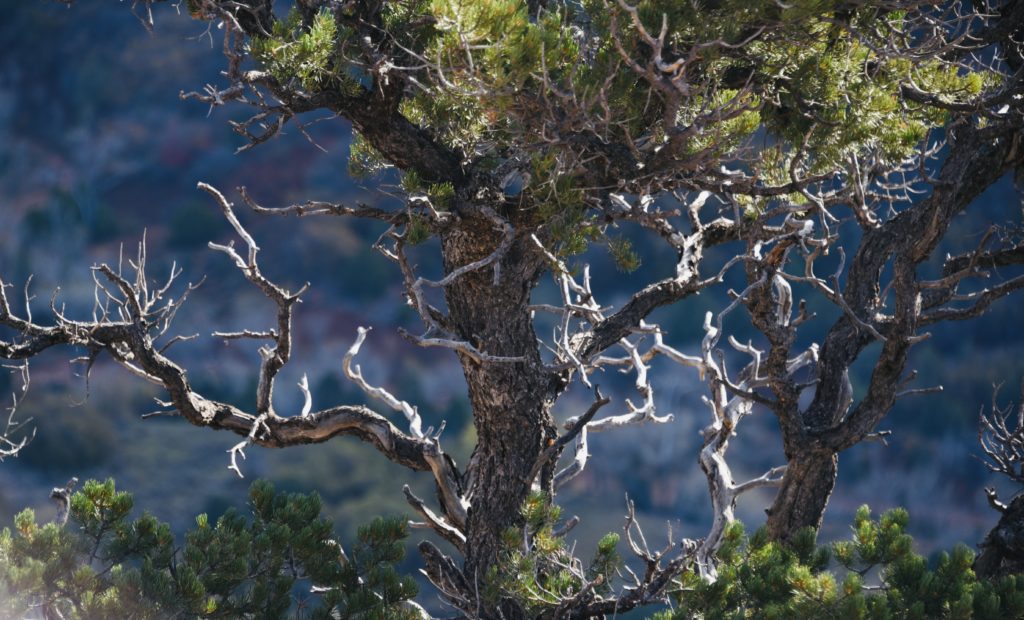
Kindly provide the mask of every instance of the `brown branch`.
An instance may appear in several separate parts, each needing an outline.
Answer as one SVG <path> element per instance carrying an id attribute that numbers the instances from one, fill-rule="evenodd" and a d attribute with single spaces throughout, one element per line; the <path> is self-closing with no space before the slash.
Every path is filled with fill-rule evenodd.
<path id="1" fill-rule="evenodd" d="M 920 325 L 924 326 L 943 321 L 964 320 L 980 316 L 996 301 L 1024 287 L 1024 276 L 1018 276 L 993 287 L 965 296 L 965 300 L 973 301 L 971 305 L 961 308 L 941 308 L 922 315 L 920 319 Z"/>
<path id="2" fill-rule="evenodd" d="M 169 404 L 191 424 L 221 430 L 228 430 L 247 439 L 241 446 L 252 444 L 276 448 L 323 442 L 340 435 L 351 435 L 372 444 L 392 461 L 418 471 L 434 471 L 437 449 L 431 438 L 417 438 L 405 434 L 380 415 L 362 406 L 338 406 L 301 416 L 282 418 L 265 410 L 254 414 L 245 412 L 229 404 L 207 399 L 192 388 L 185 371 L 154 346 L 153 332 L 166 328 L 158 321 L 175 302 L 155 303 L 153 295 L 147 300 L 141 283 L 147 280 L 142 272 L 133 284 L 111 269 L 100 269 L 117 284 L 122 297 L 117 300 L 122 307 L 131 309 L 132 320 L 116 321 L 101 318 L 95 321 L 75 321 L 59 315 L 55 326 L 43 326 L 14 315 L 5 297 L 0 294 L 0 323 L 15 330 L 20 338 L 19 342 L 0 342 L 0 359 L 25 359 L 55 345 L 87 345 L 109 353 L 119 363 L 134 373 L 158 382 L 169 392 Z M 229 248 L 246 271 L 265 288 L 278 293 L 286 301 L 292 297 L 265 281 Z"/>
<path id="3" fill-rule="evenodd" d="M 412 507 L 426 519 L 426 525 L 444 538 L 461 552 L 465 551 L 466 538 L 464 533 L 457 528 L 446 522 L 444 518 L 435 514 L 425 503 L 422 499 L 413 494 L 409 486 L 405 485 L 402 490 L 407 500 Z"/>
<path id="4" fill-rule="evenodd" d="M 1024 264 L 1024 244 L 1018 244 L 1011 247 L 1001 249 L 990 252 L 981 253 L 976 255 L 974 253 L 959 255 L 946 259 L 942 271 L 947 274 L 954 274 L 972 266 L 979 269 L 987 269 Z"/>
<path id="5" fill-rule="evenodd" d="M 308 283 L 293 294 L 271 281 L 261 273 L 257 261 L 259 247 L 234 214 L 233 207 L 219 191 L 207 184 L 200 182 L 198 187 L 213 197 L 219 205 L 225 217 L 248 247 L 248 257 L 246 261 L 236 252 L 231 244 L 225 246 L 213 243 L 209 244 L 210 248 L 223 252 L 232 258 L 245 277 L 264 292 L 278 307 L 277 318 L 277 328 L 273 347 L 261 347 L 259 351 L 262 360 L 256 397 L 257 411 L 261 414 L 273 415 L 273 385 L 276 375 L 290 359 L 291 349 L 291 334 L 292 308 L 308 287 Z"/>
<path id="6" fill-rule="evenodd" d="M 349 216 L 380 220 L 396 225 L 405 224 L 409 218 L 407 212 L 397 211 L 390 211 L 369 206 L 361 203 L 354 207 L 350 207 L 339 203 L 331 203 L 319 201 L 313 201 L 281 207 L 264 207 L 258 204 L 248 193 L 246 187 L 242 186 L 237 188 L 240 195 L 247 206 L 255 212 L 264 215 L 288 216 L 292 215 L 299 217 L 314 215 L 324 215 Z"/>
<path id="7" fill-rule="evenodd" d="M 736 239 L 740 232 L 740 226 L 733 221 L 720 219 L 705 225 L 684 239 L 680 244 L 684 249 L 677 268 L 677 275 L 651 284 L 636 293 L 617 311 L 594 325 L 592 329 L 574 338 L 575 356 L 582 360 L 587 360 L 611 347 L 634 331 L 651 312 L 663 306 L 677 302 L 720 280 L 720 277 L 702 281 L 697 270 L 703 254 L 704 249 Z"/>
<path id="8" fill-rule="evenodd" d="M 527 479 L 531 481 L 535 480 L 545 466 L 560 455 L 565 446 L 576 438 L 601 408 L 609 403 L 610 399 L 601 395 L 599 386 L 594 387 L 594 401 L 585 413 L 574 420 L 568 431 L 544 449 L 538 457 Z"/>
<path id="9" fill-rule="evenodd" d="M 462 573 L 449 556 L 444 555 L 432 542 L 424 541 L 418 545 L 418 549 L 424 561 L 424 573 L 430 581 L 441 593 L 444 599 L 471 617 L 479 617 L 479 604 L 477 593 L 470 587 Z"/>
<path id="10" fill-rule="evenodd" d="M 927 259 L 945 234 L 953 217 L 964 210 L 977 196 L 1017 163 L 1021 157 L 1015 130 L 1011 124 L 1001 124 L 979 129 L 971 127 L 961 129 L 949 155 L 944 162 L 932 195 L 877 227 L 866 232 L 851 263 L 842 297 L 856 316 L 870 316 L 877 310 L 879 281 L 883 266 L 894 257 L 903 257 L 915 266 Z M 836 406 L 838 395 L 845 383 L 844 375 L 849 366 L 873 339 L 866 334 L 859 334 L 855 325 L 845 314 L 832 327 L 822 343 L 819 358 L 819 387 L 803 418 L 810 428 L 825 429 L 838 422 Z M 903 363 L 906 341 L 883 347 L 884 367 L 892 371 L 878 376 L 879 382 L 872 380 L 872 385 L 886 394 L 876 393 L 870 400 L 870 405 L 859 410 L 857 417 L 870 417 L 871 423 L 857 424 L 862 431 L 832 445 L 851 446 L 883 416 L 894 394 Z M 913 331 L 894 335 L 890 325 L 885 338 L 898 340 L 914 337 Z M 917 305 L 907 298 L 904 311 L 913 314 Z M 896 316 L 897 321 L 917 321 L 917 316 Z M 938 320 L 938 315 L 927 321 Z"/>

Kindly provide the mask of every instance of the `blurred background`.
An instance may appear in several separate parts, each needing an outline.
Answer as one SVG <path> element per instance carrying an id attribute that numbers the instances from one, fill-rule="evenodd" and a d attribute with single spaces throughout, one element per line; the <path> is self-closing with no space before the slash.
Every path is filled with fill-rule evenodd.
<path id="1" fill-rule="evenodd" d="M 346 174 L 349 127 L 342 119 L 309 117 L 312 143 L 293 127 L 272 143 L 235 155 L 242 142 L 226 122 L 248 112 L 240 108 L 211 110 L 178 95 L 220 81 L 220 34 L 161 5 L 154 33 L 147 33 L 125 5 L 82 1 L 70 10 L 57 3 L 0 0 L 0 265 L 2 278 L 20 288 L 30 275 L 35 319 L 45 322 L 54 289 L 70 316 L 92 316 L 91 265 L 133 255 L 140 238 L 147 237 L 151 277 L 163 279 L 174 260 L 184 271 L 180 285 L 207 277 L 178 316 L 177 334 L 200 333 L 198 340 L 177 344 L 170 355 L 186 368 L 195 387 L 210 397 L 252 407 L 258 363 L 255 343 L 211 339 L 213 330 L 267 329 L 275 310 L 223 255 L 206 249 L 207 241 L 230 241 L 232 231 L 196 182 L 209 182 L 231 196 L 240 184 L 267 206 L 310 199 L 395 205 L 386 174 L 379 185 L 361 186 Z M 33 361 L 31 389 L 18 414 L 33 419 L 38 435 L 19 457 L 0 463 L 0 525 L 28 505 L 49 519 L 49 489 L 71 478 L 113 478 L 143 506 L 181 531 L 202 511 L 216 517 L 228 506 L 242 506 L 250 480 L 264 476 L 283 490 L 318 490 L 345 540 L 374 515 L 408 513 L 400 488 L 408 481 L 422 497 L 433 496 L 428 475 L 408 473 L 352 438 L 285 450 L 249 449 L 242 480 L 226 468 L 234 436 L 193 427 L 171 416 L 141 420 L 162 394 L 103 359 L 85 383 L 83 366 L 67 362 L 79 353 L 58 349 Z M 925 555 L 960 540 L 975 545 L 996 521 L 982 488 L 998 483 L 977 458 L 977 413 L 991 402 L 993 384 L 1005 382 L 1001 403 L 1018 399 L 1018 381 L 1024 374 L 1022 302 L 1020 296 L 998 303 L 981 320 L 939 326 L 929 341 L 914 348 L 911 366 L 921 373 L 916 387 L 943 384 L 945 393 L 902 400 L 881 427 L 893 431 L 888 446 L 867 442 L 841 455 L 839 483 L 830 505 L 822 538 L 846 537 L 855 508 L 867 502 L 876 512 L 901 505 L 911 510 L 911 531 Z M 398 337 L 397 327 L 422 328 L 402 300 L 397 268 L 369 247 L 384 230 L 376 223 L 336 218 L 266 219 L 240 214 L 262 248 L 261 265 L 265 274 L 294 290 L 308 280 L 312 287 L 295 313 L 295 355 L 280 377 L 276 395 L 278 410 L 298 412 L 303 401 L 296 382 L 307 372 L 316 408 L 368 401 L 341 373 L 340 362 L 360 325 L 374 327 L 358 358 L 367 379 L 418 406 L 427 426 L 446 421 L 444 448 L 463 464 L 474 441 L 461 371 L 449 351 L 420 349 Z M 653 546 L 671 522 L 676 536 L 703 536 L 710 521 L 705 478 L 697 466 L 698 430 L 709 421 L 696 372 L 658 360 L 651 371 L 660 413 L 675 413 L 671 425 L 590 436 L 592 458 L 585 471 L 559 497 L 566 514 L 584 517 L 574 533 L 585 556 L 602 533 L 621 529 L 627 495 L 636 502 Z M 673 270 L 675 255 L 653 239 L 636 235 L 642 268 L 627 276 L 599 249 L 574 260 L 591 263 L 598 300 L 618 305 L 635 289 Z M 728 457 L 739 480 L 784 462 L 774 418 L 762 411 L 744 421 Z M 1020 198 L 1008 179 L 985 194 L 977 208 L 953 226 L 958 247 L 974 247 L 990 222 L 1020 221 Z M 727 306 L 724 290 L 662 310 L 653 318 L 667 330 L 666 342 L 690 354 L 697 353 L 704 313 Z M 619 413 L 634 377 L 610 372 L 595 379 L 614 400 L 603 413 Z M 742 498 L 739 517 L 752 528 L 762 523 L 771 492 L 763 491 Z M 809 307 L 819 312 L 804 337 L 821 337 L 836 314 L 820 297 L 808 296 Z M 583 412 L 591 395 L 576 389 L 558 403 L 559 419 Z M 439 273 L 437 245 L 429 242 L 415 249 L 415 260 L 426 275 Z M 726 323 L 739 340 L 753 337 L 740 310 Z M 869 349 L 851 379 L 862 392 L 873 358 Z M 5 398 L 20 386 L 18 376 L 2 372 L 0 390 Z M 549 281 L 538 290 L 538 299 L 556 298 Z M 22 313 L 20 289 L 9 294 Z"/>

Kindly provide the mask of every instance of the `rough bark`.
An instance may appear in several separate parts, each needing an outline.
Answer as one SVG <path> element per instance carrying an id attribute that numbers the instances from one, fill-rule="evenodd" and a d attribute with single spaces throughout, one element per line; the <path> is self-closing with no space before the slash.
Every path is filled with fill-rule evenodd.
<path id="1" fill-rule="evenodd" d="M 519 524 L 521 509 L 533 482 L 529 476 L 548 441 L 556 437 L 554 424 L 545 397 L 547 378 L 542 366 L 532 319 L 528 306 L 531 292 L 544 264 L 535 247 L 526 239 L 518 238 L 500 261 L 498 270 L 484 269 L 465 274 L 446 289 L 449 324 L 455 334 L 488 355 L 523 358 L 522 362 L 483 363 L 462 353 L 460 359 L 466 380 L 478 441 L 467 471 L 470 504 L 466 531 L 467 543 L 464 573 L 469 581 L 482 582 L 499 549 L 501 533 L 508 527 Z M 485 220 L 477 230 L 461 226 L 443 236 L 443 256 L 447 272 L 487 256 L 497 247 L 499 239 Z"/>
<path id="2" fill-rule="evenodd" d="M 1019 495 L 1004 508 L 999 522 L 989 533 L 979 546 L 981 550 L 974 563 L 974 569 L 979 577 L 996 578 L 1010 574 L 1024 573 L 1024 495 Z"/>
<path id="3" fill-rule="evenodd" d="M 156 345 L 180 303 L 150 296 L 141 264 L 134 282 L 102 265 L 96 297 L 108 296 L 116 311 L 85 322 L 65 318 L 54 307 L 56 326 L 39 325 L 12 313 L 0 281 L 0 322 L 19 336 L 0 343 L 0 359 L 23 360 L 55 345 L 89 346 L 90 360 L 104 350 L 127 370 L 168 390 L 168 407 L 195 425 L 232 431 L 246 439 L 231 449 L 232 461 L 252 444 L 278 448 L 350 435 L 372 444 L 391 461 L 434 475 L 440 512 L 406 490 L 406 497 L 430 526 L 463 553 L 462 567 L 429 542 L 420 546 L 428 575 L 451 605 L 470 617 L 524 618 L 514 601 L 481 601 L 490 572 L 499 567 L 502 533 L 521 524 L 521 506 L 535 484 L 553 498 L 555 465 L 565 444 L 576 440 L 576 457 L 564 481 L 586 466 L 586 432 L 672 419 L 657 415 L 646 363 L 657 354 L 697 370 L 709 389 L 713 421 L 704 430 L 700 464 L 708 479 L 715 519 L 709 536 L 672 560 L 631 539 L 632 506 L 625 532 L 632 551 L 646 563 L 645 577 L 616 598 L 593 593 L 598 582 L 580 571 L 581 590 L 561 601 L 554 616 L 589 617 L 663 601 L 666 589 L 687 565 L 713 579 L 715 555 L 739 494 L 754 487 L 780 487 L 767 519 L 770 535 L 783 541 L 803 527 L 818 527 L 836 481 L 839 452 L 869 437 L 893 405 L 917 330 L 934 322 L 977 316 L 994 300 L 1024 286 L 1024 276 L 1003 281 L 966 306 L 954 305 L 959 281 L 1024 259 L 1022 244 L 948 259 L 940 280 L 922 282 L 917 273 L 945 235 L 952 218 L 1008 170 L 1022 165 L 1018 73 L 1006 76 L 1008 88 L 973 100 L 891 84 L 903 101 L 946 110 L 953 118 L 942 130 L 949 149 L 923 139 L 918 170 L 896 163 L 870 139 L 850 149 L 853 161 L 815 162 L 815 125 L 791 148 L 789 164 L 759 169 L 763 153 L 733 148 L 754 138 L 722 130 L 725 124 L 755 110 L 818 119 L 817 102 L 773 102 L 791 83 L 785 71 L 760 77 L 748 43 L 786 43 L 799 26 L 770 15 L 734 40 L 692 41 L 647 29 L 639 9 L 622 0 L 604 5 L 611 23 L 601 36 L 589 36 L 587 23 L 565 24 L 564 34 L 595 55 L 610 43 L 620 58 L 604 84 L 577 91 L 568 65 L 534 70 L 529 85 L 511 87 L 472 61 L 479 50 L 503 44 L 469 33 L 450 60 L 422 41 L 407 45 L 384 17 L 390 3 L 301 0 L 296 4 L 306 26 L 328 9 L 357 57 L 334 53 L 324 73 L 356 71 L 361 88 L 309 87 L 248 59 L 253 43 L 275 24 L 274 0 L 197 0 L 189 3 L 197 19 L 221 22 L 229 86 L 184 95 L 215 107 L 233 101 L 252 107 L 255 115 L 233 125 L 253 146 L 268 140 L 304 113 L 323 109 L 345 119 L 383 159 L 411 177 L 402 210 L 312 202 L 275 209 L 262 208 L 243 192 L 243 200 L 258 213 L 368 217 L 391 224 L 376 246 L 401 267 L 407 296 L 427 329 L 411 341 L 456 350 L 464 373 L 478 442 L 466 469 L 460 472 L 410 404 L 368 383 L 349 365 L 366 331 L 345 358 L 346 375 L 369 395 L 404 413 L 408 434 L 365 406 L 342 406 L 291 416 L 273 409 L 273 380 L 290 357 L 292 309 L 300 297 L 264 279 L 256 262 L 257 245 L 240 225 L 224 195 L 206 186 L 250 251 L 245 258 L 230 246 L 218 246 L 278 307 L 277 330 L 222 335 L 264 339 L 255 412 L 207 399 L 193 389 L 182 369 Z M 675 274 L 642 287 L 612 313 L 594 298 L 586 268 L 580 284 L 559 256 L 560 226 L 591 240 L 625 222 L 647 230 L 678 253 Z M 747 271 L 747 288 L 713 319 L 706 314 L 700 358 L 665 346 L 660 328 L 644 323 L 651 312 L 724 282 L 728 271 L 739 264 Z M 572 418 L 559 438 L 549 409 L 574 379 L 592 388 L 587 375 L 608 365 L 634 372 L 643 405 L 599 420 Z M 737 485 L 724 457 L 729 439 L 757 403 L 778 416 L 788 465 Z M 443 117 L 401 106 L 409 95 L 422 92 L 508 101 L 481 114 L 510 117 L 470 139 Z M 885 73 L 887 60 L 913 58 L 932 49 L 980 51 L 952 43 L 931 10 L 910 2 L 906 33 L 932 31 L 935 42 L 876 38 L 869 74 Z M 812 286 L 843 310 L 823 341 L 796 352 L 797 328 L 808 317 L 802 304 L 797 314 L 790 281 Z M 531 292 L 546 270 L 562 285 L 562 305 L 538 304 L 562 319 L 543 363 L 530 304 Z M 731 378 L 720 344 L 725 314 L 744 306 L 770 347 L 725 340 L 751 361 Z M 1018 565 L 1024 526 L 1006 514 L 979 559 L 988 571 Z M 864 235 L 830 281 L 813 274 L 815 257 L 844 247 L 834 223 L 847 216 L 850 209 Z M 439 237 L 445 277 L 435 282 L 418 275 L 402 250 L 424 231 Z M 999 19 L 977 21 L 979 45 L 996 45 L 1023 29 L 1024 11 L 1007 1 L 989 7 Z M 872 342 L 883 342 L 865 397 L 854 406 L 848 369 Z M 704 57 L 741 59 L 723 79 L 740 93 L 708 108 L 723 92 Z M 746 247 L 712 274 L 703 262 L 705 249 L 734 241 Z M 623 102 L 617 83 L 632 84 L 647 103 L 627 122 L 612 110 Z M 814 401 L 801 411 L 797 370 L 813 367 Z M 837 37 L 872 35 L 868 30 L 850 31 L 852 11 L 828 20 Z M 895 174 L 905 176 L 905 200 L 871 188 Z M 426 13 L 402 28 L 439 24 L 447 31 L 459 20 Z M 681 209 L 659 205 L 657 199 L 676 189 L 698 194 L 677 196 Z M 530 0 L 531 20 L 540 22 L 547 2 Z M 1016 70 L 1021 57 L 1015 42 L 1005 60 Z M 789 263 L 803 255 L 807 269 L 796 274 Z M 911 200 L 920 185 L 931 186 L 928 198 Z M 656 343 L 644 354 L 639 347 L 652 336 Z M 626 357 L 606 354 L 620 346 Z"/>
<path id="4" fill-rule="evenodd" d="M 775 540 L 788 540 L 793 534 L 806 527 L 819 528 L 827 505 L 835 485 L 838 471 L 838 454 L 825 452 L 801 454 L 788 460 L 786 474 L 774 502 L 766 511 L 768 516 L 767 525 L 769 535 Z"/>
<path id="5" fill-rule="evenodd" d="M 921 295 L 923 287 L 917 272 L 918 266 L 929 258 L 946 233 L 953 218 L 964 211 L 976 197 L 1021 161 L 1017 128 L 1007 125 L 986 128 L 966 127 L 960 133 L 935 182 L 932 196 L 865 233 L 853 258 L 841 298 L 849 311 L 836 321 L 823 342 L 818 366 L 815 398 L 805 411 L 796 415 L 777 409 L 789 465 L 782 488 L 768 511 L 768 529 L 776 539 L 786 540 L 803 527 L 819 527 L 836 478 L 836 460 L 838 453 L 866 439 L 894 405 L 910 349 L 916 340 L 918 327 L 930 323 L 935 311 L 927 313 L 929 306 Z M 847 412 L 852 402 L 847 369 L 875 338 L 871 330 L 885 339 L 864 398 Z M 896 301 L 891 313 L 886 315 L 880 290 L 891 284 Z M 894 270 L 888 282 L 883 280 L 883 269 L 891 260 Z M 974 316 L 972 309 L 947 310 L 946 320 L 959 312 Z M 997 255 L 1007 262 L 1013 259 L 1014 251 Z M 945 301 L 940 294 L 933 303 L 937 305 Z M 996 262 L 990 255 L 978 259 Z M 980 314 L 983 296 L 976 305 Z"/>

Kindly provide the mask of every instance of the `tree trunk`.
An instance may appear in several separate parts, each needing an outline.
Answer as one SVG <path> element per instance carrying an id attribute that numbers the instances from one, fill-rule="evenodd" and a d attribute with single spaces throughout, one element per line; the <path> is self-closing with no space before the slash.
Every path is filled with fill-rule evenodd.
<path id="1" fill-rule="evenodd" d="M 783 482 L 773 503 L 766 511 L 768 515 L 767 526 L 769 534 L 773 540 L 787 541 L 802 528 L 807 527 L 820 528 L 824 512 L 836 482 L 838 455 L 833 453 L 807 452 L 797 454 L 789 460 Z"/>
<path id="2" fill-rule="evenodd" d="M 974 568 L 979 577 L 996 578 L 1010 574 L 1018 574 L 1024 572 L 1024 495 L 1014 498 L 1004 510 L 998 523 L 990 532 L 979 546 L 981 551 L 975 561 Z"/>
<path id="3" fill-rule="evenodd" d="M 521 508 L 531 489 L 529 475 L 548 440 L 556 437 L 546 390 L 547 385 L 529 307 L 530 296 L 544 263 L 529 239 L 516 239 L 500 262 L 500 280 L 496 282 L 495 270 L 489 266 L 463 275 L 446 289 L 451 331 L 487 355 L 523 357 L 523 362 L 480 362 L 460 352 L 478 442 L 466 473 L 470 495 L 464 573 L 468 583 L 481 587 L 500 550 L 501 534 L 509 527 L 521 524 Z M 445 234 L 442 239 L 446 273 L 487 256 L 498 246 L 500 236 L 487 232 L 494 226 L 486 221 L 474 232 L 463 225 Z"/>

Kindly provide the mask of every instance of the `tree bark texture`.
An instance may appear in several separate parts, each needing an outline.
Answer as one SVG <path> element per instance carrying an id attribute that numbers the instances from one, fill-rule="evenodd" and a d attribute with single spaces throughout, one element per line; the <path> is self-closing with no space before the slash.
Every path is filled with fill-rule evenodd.
<path id="1" fill-rule="evenodd" d="M 532 485 L 529 475 L 547 443 L 555 438 L 556 432 L 545 396 L 548 376 L 543 370 L 529 306 L 531 292 L 544 264 L 528 238 L 516 238 L 499 263 L 499 270 L 483 269 L 467 273 L 446 289 L 450 327 L 455 334 L 488 355 L 525 358 L 523 362 L 481 362 L 461 353 L 460 358 L 466 380 L 478 442 L 466 472 L 469 508 L 464 573 L 468 580 L 482 582 L 486 570 L 493 565 L 500 546 L 501 534 L 506 528 L 519 524 L 521 510 Z M 471 230 L 464 226 L 453 229 L 442 238 L 445 268 L 447 272 L 491 254 L 498 245 L 498 236 L 488 231 L 489 222 L 482 222 L 480 230 Z"/>
<path id="2" fill-rule="evenodd" d="M 168 390 L 168 407 L 196 426 L 229 430 L 245 439 L 230 449 L 232 470 L 248 446 L 285 447 L 351 435 L 369 443 L 394 462 L 434 476 L 440 513 L 405 489 L 406 497 L 430 526 L 462 554 L 462 566 L 428 541 L 420 545 L 428 575 L 451 606 L 469 617 L 526 618 L 520 603 L 480 599 L 494 571 L 502 570 L 503 533 L 523 525 L 522 509 L 533 488 L 554 499 L 554 466 L 567 442 L 579 438 L 570 478 L 587 464 L 586 433 L 629 424 L 660 422 L 646 363 L 659 354 L 697 371 L 710 390 L 714 422 L 705 429 L 701 461 L 717 516 L 710 535 L 695 547 L 702 576 L 714 575 L 714 556 L 740 493 L 765 485 L 779 488 L 766 522 L 771 537 L 785 541 L 805 527 L 818 528 L 836 482 L 839 452 L 869 438 L 901 394 L 910 349 L 933 323 L 977 317 L 996 299 L 1024 287 L 1024 275 L 967 295 L 958 283 L 1024 261 L 1024 242 L 1003 240 L 1000 248 L 986 246 L 991 229 L 975 252 L 947 258 L 939 275 L 925 273 L 953 219 L 1005 173 L 1024 167 L 1020 74 L 1024 3 L 994 2 L 944 22 L 933 5 L 907 2 L 906 41 L 878 39 L 856 24 L 892 3 L 871 2 L 803 19 L 813 36 L 797 37 L 802 25 L 770 13 L 745 25 L 737 41 L 709 26 L 707 42 L 669 35 L 667 16 L 658 38 L 646 29 L 644 12 L 622 0 L 597 7 L 609 20 L 531 0 L 522 19 L 490 6 L 475 12 L 401 3 L 298 0 L 301 27 L 279 23 L 274 0 L 204 0 L 188 3 L 194 17 L 223 28 L 228 85 L 183 95 L 214 107 L 233 101 L 256 112 L 232 127 L 254 147 L 306 113 L 325 110 L 351 123 L 375 169 L 386 163 L 403 172 L 404 208 L 314 202 L 263 209 L 241 189 L 244 202 L 259 214 L 354 216 L 389 223 L 376 247 L 400 266 L 408 300 L 424 322 L 425 332 L 411 341 L 456 351 L 466 380 L 477 443 L 468 464 L 460 471 L 410 404 L 368 383 L 349 365 L 365 335 L 363 327 L 345 362 L 346 375 L 371 396 L 406 416 L 408 432 L 366 406 L 342 405 L 292 416 L 273 408 L 274 380 L 291 356 L 292 310 L 306 288 L 292 292 L 266 279 L 256 262 L 259 249 L 221 192 L 203 183 L 249 251 L 214 243 L 277 307 L 277 329 L 217 336 L 264 340 L 254 412 L 202 396 L 166 351 L 180 336 L 158 346 L 181 302 L 149 290 L 141 247 L 134 280 L 101 264 L 95 297 L 109 300 L 91 322 L 69 319 L 53 308 L 55 324 L 38 324 L 13 312 L 0 280 L 0 325 L 19 336 L 0 343 L 0 359 L 25 360 L 55 345 L 87 347 L 90 362 L 104 350 L 130 372 Z M 657 236 L 677 254 L 674 274 L 645 284 L 613 312 L 595 300 L 587 268 L 580 285 L 560 256 L 570 238 L 631 252 L 614 231 L 623 223 Z M 581 572 L 582 590 L 562 601 L 554 617 L 595 617 L 663 601 L 669 584 L 694 560 L 690 551 L 666 562 L 628 541 L 648 566 L 643 579 L 613 599 Z M 595 406 L 559 438 L 550 409 L 571 382 L 612 365 L 635 371 L 644 406 L 589 424 L 604 400 L 595 387 Z M 743 267 L 748 284 L 716 318 L 707 312 L 699 358 L 665 345 L 661 329 L 646 321 L 653 311 L 726 282 L 727 272 Z M 734 482 L 724 454 L 738 422 L 757 404 L 774 412 L 780 426 L 787 463 L 745 483 Z M 973 98 L 898 81 L 908 59 L 927 58 L 957 75 L 978 69 L 1001 75 L 1002 69 L 957 59 L 959 53 L 1006 60 L 1006 85 Z M 825 120 L 879 94 L 841 76 L 861 69 L 832 56 L 832 45 L 846 38 L 871 52 L 869 79 L 904 104 L 893 114 L 873 110 L 867 140 Z M 1016 498 L 982 547 L 978 573 L 993 574 L 1024 568 L 1024 500 Z M 771 61 L 764 72 L 750 55 L 790 55 L 799 46 L 816 45 L 823 25 L 836 35 L 819 61 L 822 74 L 795 78 Z M 563 318 L 542 360 L 530 295 L 546 271 L 561 284 L 562 304 L 538 306 Z M 721 342 L 725 315 L 744 306 L 762 340 L 723 340 L 752 360 L 730 379 Z M 798 337 L 798 326 L 814 317 L 794 295 L 794 284 L 820 294 L 841 310 L 823 340 Z M 403 251 L 425 232 L 440 239 L 444 279 L 420 278 Z M 907 167 L 912 152 L 880 146 L 895 122 L 924 132 L 916 173 Z M 872 377 L 855 403 L 849 369 L 875 341 Z M 799 94 L 814 77 L 847 98 L 832 103 Z M 738 251 L 717 268 L 703 262 L 706 249 L 728 243 Z M 780 138 L 776 157 L 749 147 L 763 129 Z M 315 41 L 328 61 L 276 53 Z M 832 251 L 842 259 L 831 278 L 815 272 L 814 261 Z M 504 64 L 472 60 L 483 48 L 513 54 Z M 324 16 L 334 25 L 334 41 L 312 35 Z M 950 39 L 967 24 L 976 47 Z M 718 25 L 741 15 L 713 5 Z M 567 46 L 546 47 L 556 25 Z M 536 34 L 541 65 L 526 57 Z M 766 112 L 756 129 L 745 120 L 749 112 Z M 841 231 L 845 219 L 861 227 L 858 236 Z M 603 354 L 617 346 L 628 353 L 623 359 Z M 941 123 L 920 107 L 949 114 Z M 300 65 L 320 77 L 312 86 Z M 658 202 L 672 192 L 678 206 Z"/>
<path id="3" fill-rule="evenodd" d="M 838 454 L 825 452 L 801 454 L 789 460 L 783 482 L 773 503 L 766 511 L 768 516 L 767 525 L 769 535 L 775 540 L 787 540 L 798 531 L 806 527 L 819 528 L 837 478 Z"/>
<path id="4" fill-rule="evenodd" d="M 917 268 L 930 258 L 955 217 L 966 210 L 975 198 L 1021 162 L 1020 133 L 1010 124 L 997 127 L 968 127 L 960 130 L 934 184 L 932 195 L 887 221 L 867 230 L 858 244 L 841 295 L 847 311 L 835 322 L 822 344 L 818 363 L 814 400 L 801 412 L 781 397 L 776 409 L 789 465 L 780 491 L 768 512 L 768 528 L 775 539 L 786 540 L 803 527 L 819 527 L 836 477 L 836 454 L 868 438 L 895 403 L 911 346 L 920 340 L 918 330 L 934 322 L 976 316 L 985 306 L 964 310 L 932 310 L 946 302 L 955 288 L 925 288 Z M 875 338 L 884 341 L 864 397 L 853 406 L 849 367 Z M 893 299 L 888 303 L 879 292 L 891 287 Z M 888 282 L 883 281 L 885 265 L 892 264 L 892 274 Z"/>
<path id="5" fill-rule="evenodd" d="M 996 578 L 1006 575 L 1024 573 L 1024 495 L 1017 495 L 1003 511 L 1000 520 L 979 546 L 981 550 L 974 563 L 974 569 L 979 577 Z"/>

